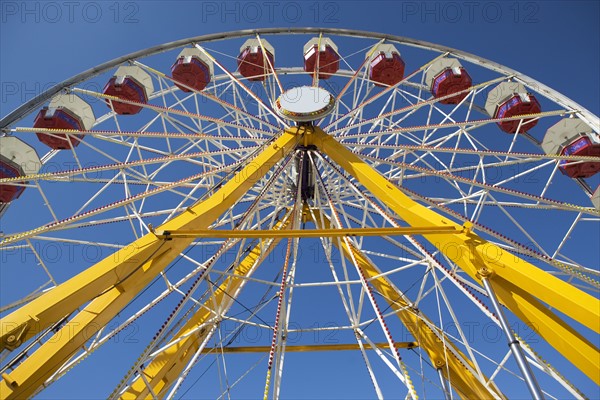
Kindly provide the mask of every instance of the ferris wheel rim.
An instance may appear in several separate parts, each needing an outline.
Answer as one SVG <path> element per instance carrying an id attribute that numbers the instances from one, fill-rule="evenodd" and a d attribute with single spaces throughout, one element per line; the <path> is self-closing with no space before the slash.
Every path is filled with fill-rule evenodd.
<path id="1" fill-rule="evenodd" d="M 285 27 L 238 30 L 202 35 L 164 43 L 133 52 L 113 59 L 75 75 L 57 84 L 24 103 L 0 119 L 0 133 L 6 134 L 7 129 L 56 94 L 65 89 L 89 79 L 128 61 L 161 53 L 184 46 L 201 42 L 213 42 L 255 35 L 268 34 L 276 35 L 293 34 L 312 34 L 319 33 L 360 38 L 377 39 L 382 39 L 409 46 L 442 53 L 446 52 L 464 60 L 505 75 L 514 77 L 534 91 L 559 104 L 568 106 L 576 111 L 576 115 L 598 132 L 600 132 L 600 118 L 583 106 L 557 91 L 527 75 L 498 63 L 468 52 L 439 44 L 403 36 L 361 30 L 334 28 L 304 27 Z"/>

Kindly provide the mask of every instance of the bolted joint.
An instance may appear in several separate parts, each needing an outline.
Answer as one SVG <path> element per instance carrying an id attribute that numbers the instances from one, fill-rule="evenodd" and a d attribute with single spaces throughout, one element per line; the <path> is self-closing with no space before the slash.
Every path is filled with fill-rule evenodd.
<path id="1" fill-rule="evenodd" d="M 2 373 L 0 376 L 11 388 L 16 388 L 19 386 L 18 382 L 13 379 L 8 373 Z"/>
<path id="2" fill-rule="evenodd" d="M 305 201 L 304 203 L 304 207 L 303 208 L 301 217 L 302 223 L 305 223 L 312 222 L 312 218 L 308 209 L 308 208 Z"/>
<path id="3" fill-rule="evenodd" d="M 473 223 L 469 221 L 465 221 L 463 225 L 462 226 L 462 233 L 468 236 L 472 233 L 472 231 Z"/>
<path id="4" fill-rule="evenodd" d="M 480 279 L 490 279 L 494 276 L 495 272 L 487 267 L 483 267 L 479 269 L 478 268 L 476 276 Z"/>
<path id="5" fill-rule="evenodd" d="M 2 341 L 0 344 L 0 350 L 4 349 L 13 350 L 19 347 L 23 342 L 23 338 L 30 328 L 28 323 L 24 323 L 9 331 L 2 336 Z"/>
<path id="6" fill-rule="evenodd" d="M 173 239 L 173 238 L 170 231 L 164 230 L 153 230 L 152 232 L 157 238 L 162 239 L 166 241 L 169 241 Z"/>

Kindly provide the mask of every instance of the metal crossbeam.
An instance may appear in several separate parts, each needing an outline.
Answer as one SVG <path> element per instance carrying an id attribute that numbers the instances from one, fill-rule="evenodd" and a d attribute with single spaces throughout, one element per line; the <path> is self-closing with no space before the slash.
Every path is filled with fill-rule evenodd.
<path id="1" fill-rule="evenodd" d="M 377 228 L 354 228 L 332 229 L 310 229 L 277 231 L 271 230 L 255 230 L 251 231 L 231 230 L 213 230 L 209 229 L 199 230 L 155 231 L 157 237 L 166 239 L 171 238 L 301 238 L 306 237 L 310 238 L 333 237 L 358 236 L 380 236 L 403 235 L 444 234 L 456 233 L 462 231 L 461 227 L 450 226 L 448 227 L 399 227 Z"/>
<path id="2" fill-rule="evenodd" d="M 291 345 L 286 346 L 286 352 L 305 352 L 328 351 L 343 351 L 360 350 L 360 346 L 357 344 L 324 344 L 320 345 Z M 270 351 L 270 346 L 237 346 L 239 347 L 207 348 L 202 349 L 202 353 L 210 353 L 214 351 L 221 353 L 264 353 Z M 396 348 L 412 349 L 419 346 L 417 342 L 395 342 L 394 344 Z M 376 348 L 387 349 L 390 347 L 388 343 L 375 343 Z M 366 346 L 364 348 L 368 350 L 373 348 Z"/>

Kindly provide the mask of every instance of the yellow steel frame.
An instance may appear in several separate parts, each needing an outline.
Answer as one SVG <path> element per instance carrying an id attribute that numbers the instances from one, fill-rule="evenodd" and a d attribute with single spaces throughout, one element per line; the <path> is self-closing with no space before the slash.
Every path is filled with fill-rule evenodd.
<path id="1" fill-rule="evenodd" d="M 146 235 L 0 320 L 0 349 L 13 350 L 33 336 L 69 315 L 74 314 L 68 323 L 13 370 L 2 375 L 0 383 L 0 399 L 29 397 L 62 365 L 83 346 L 89 336 L 105 325 L 194 240 L 196 234 L 205 234 L 210 224 L 228 209 L 279 161 L 293 150 L 297 144 L 314 145 L 351 175 L 410 226 L 377 234 L 421 234 L 451 260 L 480 284 L 482 277 L 489 278 L 500 301 L 594 381 L 600 384 L 600 353 L 597 347 L 548 308 L 554 308 L 595 332 L 600 332 L 600 301 L 578 289 L 474 234 L 468 225 L 461 226 L 412 200 L 357 156 L 320 129 L 305 126 L 287 129 L 231 179 L 209 197 Z M 345 255 L 352 257 L 377 290 L 387 299 L 397 299 L 390 304 L 405 325 L 414 330 L 413 334 L 436 365 L 440 367 L 459 394 L 467 398 L 501 396 L 495 388 L 486 387 L 472 372 L 472 365 L 449 340 L 439 341 L 444 332 L 434 332 L 423 315 L 412 309 L 395 288 L 359 250 L 346 244 L 342 246 Z M 234 275 L 226 279 L 213 296 L 212 303 L 207 303 L 177 335 L 181 339 L 157 356 L 143 371 L 144 378 L 135 380 L 123 397 L 151 396 L 143 380 L 150 382 L 154 394 L 163 393 L 198 348 L 203 334 L 208 334 L 208 328 L 200 335 L 185 335 L 192 329 L 201 329 L 215 311 L 210 304 L 221 307 L 226 293 L 235 293 L 244 280 L 238 277 L 250 273 L 265 250 L 255 248 L 238 266 Z M 360 235 L 360 231 L 349 230 L 338 232 L 326 229 L 319 232 L 319 236 L 337 236 Z M 275 227 L 270 237 L 288 237 Z M 293 236 L 305 235 L 294 231 Z"/>
<path id="2" fill-rule="evenodd" d="M 540 301 L 557 310 L 596 332 L 600 332 L 600 300 L 493 244 L 471 232 L 468 225 L 460 233 L 446 234 L 425 234 L 425 238 L 481 285 L 481 276 L 489 277 L 500 302 L 531 327 L 558 351 L 595 382 L 600 384 L 600 352 L 598 348 Z M 356 155 L 316 126 L 310 135 L 305 135 L 309 141 L 355 178 L 369 191 L 411 226 L 452 227 L 461 227 L 451 220 L 415 202 Z"/>
<path id="3" fill-rule="evenodd" d="M 195 239 L 189 238 L 175 238 L 168 240 L 149 233 L 134 242 L 0 320 L 0 349 L 14 349 L 26 340 L 60 320 L 88 302 L 84 309 L 77 314 L 49 340 L 42 345 L 11 372 L 3 374 L 0 384 L 0 399 L 29 397 L 101 327 L 106 325 L 122 309 Z M 279 161 L 296 147 L 299 137 L 297 127 L 285 131 L 249 163 L 211 196 L 159 227 L 160 230 L 175 231 L 182 229 L 205 229 L 229 208 Z"/>

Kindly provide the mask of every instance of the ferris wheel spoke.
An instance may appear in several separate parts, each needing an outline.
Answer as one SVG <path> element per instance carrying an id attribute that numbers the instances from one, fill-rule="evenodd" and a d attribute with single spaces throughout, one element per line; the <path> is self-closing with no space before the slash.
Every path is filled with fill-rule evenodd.
<path id="1" fill-rule="evenodd" d="M 567 204 L 557 200 L 542 198 L 536 195 L 501 187 L 498 183 L 493 184 L 488 184 L 471 179 L 433 169 L 428 169 L 414 165 L 389 161 L 384 159 L 366 156 L 358 152 L 362 156 L 369 159 L 373 159 L 380 163 L 384 163 L 401 167 L 402 169 L 413 170 L 428 176 L 438 176 L 441 178 L 446 179 L 453 184 L 459 182 L 468 184 L 472 186 L 481 188 L 489 192 L 495 192 L 507 194 L 512 196 L 519 197 L 554 206 L 559 209 L 570 211 L 583 212 L 590 215 L 598 215 L 598 211 L 590 208 Z M 403 181 L 413 177 L 410 175 L 403 175 Z M 392 182 L 400 178 L 394 177 L 391 177 Z M 550 163 L 536 167 L 539 168 L 551 164 Z M 419 178 L 424 175 L 415 175 L 414 178 Z M 527 174 L 526 170 L 523 174 Z M 508 178 L 509 182 L 512 178 Z"/>
<path id="2" fill-rule="evenodd" d="M 265 46 L 259 34 L 257 32 L 256 34 L 256 39 L 257 39 L 260 46 L 263 57 L 267 62 L 268 64 L 268 70 L 271 71 L 279 89 L 279 94 L 283 93 L 284 91 L 283 87 L 281 83 L 278 75 L 274 65 L 272 64 L 271 59 L 267 56 L 265 48 Z"/>
<path id="3" fill-rule="evenodd" d="M 365 350 L 363 340 L 359 339 L 357 334 L 357 341 L 360 347 L 360 350 L 372 383 L 378 400 L 383 400 L 383 395 L 379 385 L 377 379 Z M 373 349 L 377 349 L 374 346 Z"/>
<path id="4" fill-rule="evenodd" d="M 499 168 L 518 165 L 521 164 L 527 164 L 537 162 L 539 159 L 532 158 L 511 160 L 512 161 L 500 161 L 485 163 L 481 162 L 481 157 L 477 164 L 463 167 L 452 167 L 449 165 L 443 169 L 444 172 L 452 175 L 468 173 L 468 176 L 473 176 L 473 180 L 474 180 L 480 177 L 482 184 L 489 184 L 484 170 L 492 168 Z M 414 174 L 406 175 L 404 179 L 418 179 L 428 175 L 427 174 L 415 173 Z M 423 158 L 421 155 L 416 160 L 411 162 L 411 165 L 415 165 L 417 161 Z M 374 156 L 372 160 L 378 160 Z M 542 167 L 550 164 L 543 164 Z M 431 163 L 426 166 L 431 167 Z M 501 183 L 505 183 L 509 181 L 504 181 Z M 494 185 L 498 185 L 498 183 L 494 183 Z"/>
<path id="5" fill-rule="evenodd" d="M 354 93 L 351 93 L 352 97 L 350 102 L 347 103 L 351 105 L 350 107 L 345 103 L 346 112 L 330 123 L 331 127 L 340 125 L 344 116 L 351 112 L 363 113 L 363 109 L 358 106 L 361 102 L 365 100 L 375 89 L 367 84 L 366 76 L 366 70 L 363 74 L 363 79 L 354 83 L 355 88 Z"/>
<path id="6" fill-rule="evenodd" d="M 361 79 L 354 79 L 354 83 L 349 86 L 354 86 L 354 91 L 337 97 L 341 97 L 336 102 L 336 112 L 331 114 L 328 118 L 328 122 L 327 126 L 337 127 L 343 116 L 344 116 L 353 111 L 357 113 L 353 117 L 353 121 L 360 117 L 363 113 L 363 109 L 357 108 L 357 104 L 368 96 L 374 89 L 374 85 L 368 85 L 367 73 L 366 68 L 363 72 Z M 351 76 L 360 71 L 360 69 L 354 73 L 350 71 Z M 340 111 L 342 106 L 345 111 Z M 322 119 L 320 123 L 325 122 Z"/>
<path id="7" fill-rule="evenodd" d="M 503 118 L 494 118 L 455 122 L 417 126 L 404 127 L 381 131 L 377 131 L 361 133 L 340 135 L 340 139 L 359 139 L 374 136 L 384 136 L 416 131 L 425 131 L 431 129 L 460 128 L 466 130 L 471 130 L 488 124 L 506 121 L 520 120 L 526 118 L 556 116 L 564 115 L 570 112 L 564 110 L 554 110 L 535 114 L 525 115 L 521 115 Z M 350 126 L 349 128 L 359 127 L 355 124 L 354 126 Z M 448 140 L 445 136 L 442 140 Z"/>
<path id="8" fill-rule="evenodd" d="M 287 341 L 287 335 L 293 295 L 294 281 L 298 256 L 298 238 L 288 239 L 286 251 L 283 262 L 277 307 L 274 321 L 271 345 L 268 359 L 264 393 L 264 398 L 267 399 L 270 391 L 271 381 L 273 386 L 272 395 L 274 399 L 279 398 L 281 381 L 283 372 L 284 359 Z M 289 225 L 291 229 L 297 229 L 300 223 L 301 217 L 301 209 L 296 204 L 291 211 L 291 222 Z M 296 184 L 295 196 L 297 200 L 301 200 L 301 184 Z M 301 161 L 300 168 L 297 175 L 301 177 L 304 166 L 304 162 Z M 301 160 L 308 155 L 305 153 L 301 155 Z M 275 371 L 275 375 L 271 379 L 273 367 Z"/>
<path id="9" fill-rule="evenodd" d="M 458 103 L 449 113 L 446 113 L 439 108 L 435 104 L 431 106 L 431 110 L 437 111 L 443 118 L 438 125 L 442 125 L 446 123 L 446 121 L 451 121 L 448 123 L 455 123 L 457 122 L 452 116 L 454 112 L 458 110 L 462 103 Z M 424 133 L 423 142 L 428 143 L 434 136 L 438 132 L 438 128 L 436 127 L 429 132 L 425 131 Z M 467 132 L 476 127 L 461 127 L 455 134 L 459 135 L 464 132 Z M 465 117 L 463 122 L 468 122 L 470 118 Z M 427 125 L 431 125 L 430 118 L 427 122 Z M 460 135 L 458 136 L 457 145 L 459 144 Z M 449 139 L 455 135 L 449 135 Z"/>
<path id="10" fill-rule="evenodd" d="M 57 223 L 59 220 L 55 212 L 44 191 L 37 180 L 36 182 L 35 180 L 34 184 L 43 200 L 46 207 L 50 213 L 52 217 L 54 223 Z M 0 240 L 0 244 L 2 243 Z"/>
<path id="11" fill-rule="evenodd" d="M 448 153 L 460 155 L 476 155 L 482 157 L 494 157 L 498 162 L 507 161 L 502 158 L 509 157 L 518 159 L 522 158 L 540 160 L 566 160 L 591 161 L 595 158 L 588 156 L 560 155 L 515 152 L 509 153 L 504 151 L 490 150 L 476 147 L 472 148 L 461 148 L 443 147 L 427 145 L 384 144 L 346 142 L 340 139 L 340 143 L 350 145 L 357 148 L 378 148 L 401 152 L 400 154 L 404 154 L 404 152 L 412 152 L 422 151 L 427 153 L 431 152 L 442 153 Z"/>
<path id="12" fill-rule="evenodd" d="M 249 96 L 253 98 L 262 109 L 270 114 L 275 120 L 279 122 L 282 127 L 287 128 L 290 126 L 274 112 L 272 108 L 268 106 L 252 91 L 242 82 L 238 79 L 206 50 L 202 47 L 196 44 L 195 46 L 204 54 L 211 59 L 213 63 L 219 67 L 234 83 L 245 91 Z"/>
<path id="13" fill-rule="evenodd" d="M 367 124 L 371 124 L 383 118 L 387 118 L 407 112 L 417 110 L 426 106 L 432 106 L 437 102 L 444 99 L 446 97 L 451 97 L 449 94 L 448 96 L 437 98 L 432 98 L 428 100 L 421 99 L 417 102 L 401 108 L 387 112 L 377 117 L 366 119 L 356 123 L 353 122 L 345 125 L 345 127 L 327 131 L 331 134 L 334 134 L 335 136 L 346 137 L 351 129 L 357 128 Z M 455 93 L 469 92 L 480 89 L 484 89 L 496 83 L 506 80 L 506 77 L 500 77 L 471 87 L 460 92 Z M 378 94 L 381 95 L 382 91 Z"/>
<path id="14" fill-rule="evenodd" d="M 367 66 L 367 62 L 381 44 L 385 42 L 385 39 L 382 39 L 376 43 L 368 52 L 364 60 L 356 70 L 352 76 L 347 82 L 342 89 L 336 96 L 336 100 L 339 101 L 349 88 L 356 82 L 360 72 Z M 343 58 L 344 62 L 345 62 L 351 67 L 348 63 L 345 58 Z M 362 73 L 366 73 L 366 69 L 365 71 Z M 356 104 L 353 106 L 356 107 Z M 363 49 L 361 52 L 365 50 Z"/>
<path id="15" fill-rule="evenodd" d="M 143 352 L 138 358 L 137 362 L 130 368 L 128 373 L 121 381 L 120 385 L 114 389 L 113 394 L 117 393 L 122 394 L 128 383 L 134 376 L 134 374 L 138 376 L 137 380 L 139 381 L 141 376 L 146 374 L 141 369 L 142 365 L 153 360 L 149 357 L 152 352 L 157 353 L 155 351 L 159 343 L 163 341 L 171 326 L 188 301 L 193 300 L 192 296 L 202 281 L 208 279 L 206 277 L 212 268 L 213 263 L 224 250 L 231 246 L 227 242 L 222 245 L 213 258 L 203 266 L 204 268 L 194 281 L 190 289 L 185 293 L 181 292 L 183 297 L 156 334 L 153 340 L 148 344 Z M 214 332 L 216 324 L 211 327 L 210 322 L 211 319 L 220 316 L 214 311 L 217 310 L 214 304 L 207 302 L 200 310 L 206 313 L 205 320 L 208 324 L 209 331 L 202 340 L 201 344 L 193 355 L 189 363 L 194 363 L 201 350 L 206 344 Z M 142 380 L 147 390 L 151 393 L 155 390 L 147 380 Z M 211 298 L 214 298 L 214 292 L 211 291 Z M 170 283 L 166 287 L 173 287 Z"/>
<path id="16" fill-rule="evenodd" d="M 2 247 L 8 244 L 43 233 L 66 227 L 71 224 L 102 213 L 111 210 L 122 207 L 135 201 L 172 189 L 182 183 L 186 183 L 203 177 L 212 173 L 221 172 L 222 168 L 213 170 L 208 173 L 201 173 L 176 182 L 141 193 L 135 195 L 121 200 L 80 214 L 76 214 L 68 218 L 27 231 L 14 234 L 10 236 L 6 236 L 0 243 Z M 235 167 L 235 164 L 229 167 Z"/>
<path id="17" fill-rule="evenodd" d="M 388 107 L 394 109 L 396 94 L 396 92 L 393 92 L 384 103 L 380 109 L 377 116 L 375 121 L 369 129 L 369 132 L 373 132 L 378 126 L 380 130 L 385 130 L 385 118 L 381 118 L 385 111 Z M 408 113 L 405 117 L 396 122 L 398 123 L 402 122 L 402 120 L 411 115 Z M 376 138 L 379 140 L 381 138 Z"/>
<path id="18" fill-rule="evenodd" d="M 423 65 L 413 72 L 405 77 L 397 83 L 384 89 L 375 95 L 372 96 L 363 101 L 352 110 L 341 117 L 337 120 L 324 127 L 323 129 L 331 133 L 331 134 L 336 133 L 336 130 L 330 131 L 329 129 L 333 125 L 338 124 L 349 117 L 354 117 L 356 111 L 362 109 L 369 104 L 373 103 L 374 101 L 383 96 L 388 94 L 391 91 L 393 91 L 406 81 L 408 81 L 419 73 L 426 69 L 430 65 L 437 60 L 445 57 L 447 54 L 447 52 L 436 57 L 427 63 Z M 352 126 L 352 123 L 348 124 Z"/>
<path id="19" fill-rule="evenodd" d="M 600 283 L 590 278 L 588 275 L 597 275 L 597 272 L 577 265 L 568 265 L 552 258 L 546 257 L 524 245 L 481 224 L 476 222 L 471 221 L 476 229 L 489 235 L 507 244 L 508 248 L 500 243 L 496 244 L 502 246 L 519 255 L 525 255 L 536 259 L 546 264 L 554 267 L 568 274 L 591 284 L 595 287 L 600 287 Z M 464 223 L 470 220 L 468 218 L 452 210 L 441 205 L 434 201 L 424 197 L 404 187 L 403 191 L 416 199 L 425 203 L 436 209 L 453 216 Z"/>
<path id="20" fill-rule="evenodd" d="M 559 379 L 559 380 L 563 386 L 573 392 L 573 386 L 569 382 L 564 380 L 565 379 Z M 451 279 L 452 275 L 448 275 L 447 271 L 443 269 L 441 270 L 447 275 L 445 276 Z M 482 309 L 483 311 L 487 312 L 490 317 L 490 318 L 494 316 L 487 311 L 487 309 Z M 479 306 L 481 306 L 481 302 L 478 300 L 474 302 Z M 466 294 L 472 296 L 470 292 L 463 292 Z M 537 356 L 534 358 L 539 360 Z M 495 323 L 498 323 L 497 319 Z M 529 350 L 529 351 L 531 355 L 531 351 Z M 458 287 L 461 288 L 461 286 Z"/>
<path id="21" fill-rule="evenodd" d="M 217 102 L 227 111 L 226 115 L 219 119 L 225 120 L 229 117 L 238 123 L 237 130 L 239 135 L 240 131 L 245 127 L 249 128 L 253 128 L 254 123 L 258 121 L 260 126 L 268 126 L 277 131 L 277 127 L 262 118 L 252 116 L 247 110 L 239 108 L 235 104 L 231 104 L 220 99 L 218 96 L 222 97 L 228 95 L 228 89 L 234 87 L 232 83 L 227 86 L 226 82 L 222 85 L 222 93 L 217 93 L 218 85 L 214 85 L 215 96 L 206 91 L 202 91 L 200 94 Z M 167 108 L 181 107 L 182 110 L 193 115 L 201 115 L 199 104 L 196 97 L 194 97 L 194 104 L 195 112 L 191 114 L 188 110 L 184 99 L 179 100 Z M 189 127 L 186 129 L 192 132 L 202 131 L 206 131 L 206 128 L 203 129 L 202 124 L 203 121 L 199 119 L 193 119 L 190 121 L 196 125 L 196 129 Z M 156 96 L 164 94 L 161 91 Z M 165 101 L 163 107 L 168 107 Z M 218 124 L 216 125 L 219 129 L 222 126 Z M 234 103 L 236 99 L 234 92 Z M 245 103 L 241 102 L 242 106 Z"/>
<path id="22" fill-rule="evenodd" d="M 444 323 L 442 317 L 442 313 L 444 308 L 448 312 L 457 330 L 460 337 L 460 342 L 465 348 L 469 356 L 471 362 L 480 377 L 484 377 L 482 370 L 462 328 L 462 325 L 458 319 L 454 310 L 442 286 L 442 280 L 439 279 L 436 273 L 435 269 L 431 269 L 431 276 L 433 277 L 434 287 L 438 308 L 439 326 L 443 327 Z M 441 305 L 439 299 L 440 295 L 443 300 L 443 307 Z"/>
<path id="23" fill-rule="evenodd" d="M 533 245 L 546 257 L 550 258 L 550 256 L 542 246 L 529 234 L 528 230 L 524 229 L 522 225 L 516 220 L 504 206 L 498 204 L 498 207 L 502 212 L 517 228 L 529 241 Z M 492 194 L 488 194 L 492 201 L 496 201 Z"/>
<path id="24" fill-rule="evenodd" d="M 402 371 L 401 374 L 403 378 L 403 382 L 408 390 L 408 396 L 416 400 L 417 396 L 414 387 L 405 365 L 401 358 L 390 333 L 384 318 L 380 311 L 373 294 L 366 280 L 365 273 L 362 269 L 353 254 L 352 256 L 352 261 L 356 268 L 360 276 L 365 293 L 367 293 L 369 300 L 376 313 L 379 322 L 392 351 L 393 357 L 398 365 L 398 368 Z M 347 241 L 347 246 L 349 241 Z"/>
<path id="25" fill-rule="evenodd" d="M 227 114 L 219 119 L 219 122 L 215 121 L 204 121 L 194 118 L 189 119 L 195 126 L 191 126 L 184 120 L 185 116 L 179 115 L 174 115 L 160 114 L 160 120 L 169 122 L 171 126 L 181 132 L 190 132 L 195 135 L 200 132 L 206 135 L 215 132 L 217 136 L 228 136 L 232 138 L 242 137 L 245 133 L 250 139 L 255 135 L 260 135 L 260 137 L 268 136 L 272 136 L 272 132 L 266 131 L 263 129 L 255 128 L 250 124 L 246 126 L 246 120 L 239 118 L 234 118 L 233 121 L 228 121 L 232 118 L 227 118 L 232 114 Z M 200 115 L 199 111 L 193 115 Z M 222 135 L 224 131 L 228 135 Z M 167 131 L 165 126 L 163 131 Z M 220 123 L 224 121 L 227 123 Z M 209 141 L 210 135 L 207 139 Z"/>
<path id="26" fill-rule="evenodd" d="M 274 330 L 277 336 L 273 336 L 276 342 L 276 346 L 273 353 L 268 356 L 275 358 L 275 373 L 273 381 L 273 398 L 277 400 L 280 396 L 281 384 L 283 373 L 285 355 L 287 343 L 285 331 L 287 333 L 289 329 L 290 316 L 294 287 L 294 281 L 297 263 L 298 247 L 298 239 L 289 239 L 292 246 L 292 264 L 286 276 L 284 267 L 283 274 L 286 278 L 286 289 L 280 291 L 280 298 L 284 299 L 281 303 L 281 314 L 277 316 Z M 281 325 L 279 330 L 277 326 L 277 319 Z M 285 293 L 287 289 L 287 301 L 285 299 Z M 291 226 L 298 225 L 293 223 Z"/>
<path id="27" fill-rule="evenodd" d="M 176 83 L 182 86 L 189 90 L 193 91 L 194 96 L 200 96 L 206 98 L 227 109 L 232 113 L 240 114 L 249 120 L 251 120 L 260 124 L 269 126 L 275 132 L 280 130 L 279 127 L 262 118 L 257 118 L 256 116 L 241 108 L 224 100 L 216 95 L 214 95 L 205 90 L 201 91 L 196 90 L 192 87 L 187 86 L 181 82 Z M 138 66 L 156 75 L 156 76 L 173 83 L 177 82 L 172 77 L 167 76 L 167 75 L 136 60 L 133 63 Z M 281 90 L 281 86 L 278 78 L 276 78 L 280 88 Z M 218 77 L 214 77 L 216 81 L 221 79 Z M 177 102 L 183 104 L 183 100 Z M 230 75 L 226 76 L 231 79 Z"/>
<path id="28" fill-rule="evenodd" d="M 498 186 L 503 185 L 512 181 L 517 181 L 521 178 L 529 174 L 534 174 L 538 170 L 555 164 L 555 161 L 547 161 L 531 167 L 524 171 L 519 173 L 515 173 L 512 177 L 509 177 L 505 179 L 495 183 L 494 186 Z"/>
<path id="29" fill-rule="evenodd" d="M 104 166 L 94 167 L 77 171 L 69 171 L 46 174 L 40 176 L 30 177 L 36 181 L 40 178 L 55 180 L 60 180 L 67 178 L 70 182 L 79 180 L 71 176 L 83 174 L 87 171 L 97 172 L 108 170 L 116 170 L 121 171 L 110 180 L 98 180 L 82 179 L 81 182 L 106 182 L 105 188 L 113 182 L 124 183 L 117 180 L 121 175 L 125 178 L 125 172 L 134 166 L 163 162 L 167 163 L 173 160 L 195 161 L 188 158 L 195 156 L 204 156 L 212 154 L 224 154 L 228 151 L 218 151 L 216 152 L 205 152 L 193 154 L 165 157 L 158 159 L 154 159 L 135 161 Z M 180 195 L 184 198 L 188 198 L 191 193 L 187 194 L 177 192 L 174 188 L 181 187 L 186 187 L 185 182 L 189 182 L 195 179 L 189 178 L 178 183 L 154 181 L 152 185 L 158 188 L 168 186 L 169 191 Z M 95 194 L 75 215 L 79 214 L 94 198 L 102 193 L 103 188 Z M 138 199 L 141 196 L 127 196 L 125 203 Z M 148 184 L 148 178 L 143 177 L 139 184 Z M 203 183 L 201 179 L 190 188 L 196 188 Z M 149 191 L 143 196 L 147 197 L 153 193 Z M 210 170 L 208 173 L 204 173 L 204 176 L 211 176 Z M 131 169 L 132 172 L 139 174 L 138 171 Z M 219 172 L 217 169 L 212 172 Z M 131 183 L 139 183 L 135 181 Z M 250 150 L 257 150 L 255 148 Z"/>
<path id="30" fill-rule="evenodd" d="M 53 275 L 51 273 L 42 257 L 40 255 L 38 251 L 32 243 L 30 239 L 25 240 L 25 241 L 27 245 L 36 258 L 39 265 L 41 266 L 48 278 L 50 283 L 54 286 L 56 286 L 57 282 Z M 41 287 L 36 290 L 36 292 L 37 292 Z"/>
<path id="31" fill-rule="evenodd" d="M 103 100 L 109 100 L 117 102 L 136 106 L 148 109 L 164 116 L 170 117 L 170 114 L 189 118 L 193 120 L 204 121 L 212 123 L 216 125 L 221 125 L 243 130 L 249 132 L 262 134 L 270 136 L 271 132 L 238 124 L 239 123 L 225 121 L 217 118 L 176 109 L 150 104 L 142 103 L 131 100 L 120 99 L 100 93 L 87 90 L 74 88 L 73 91 Z"/>
<path id="32" fill-rule="evenodd" d="M 323 178 L 319 173 L 317 189 L 319 188 L 320 196 L 316 197 L 320 203 L 323 199 L 323 207 L 317 204 L 317 208 L 309 208 L 313 222 L 318 226 L 325 226 L 328 217 L 324 212 L 327 208 L 331 214 L 334 210 L 331 203 L 331 196 L 327 187 L 324 183 Z M 344 280 L 346 283 L 344 287 L 346 291 L 346 296 L 344 296 L 342 286 L 338 286 L 338 291 L 340 296 L 349 316 L 349 323 L 354 324 L 360 321 L 356 309 L 351 286 L 349 282 L 350 277 L 345 259 L 342 258 L 341 266 Z M 333 276 L 335 281 L 339 282 L 335 268 L 331 263 L 331 254 L 334 243 L 334 239 L 321 239 L 321 245 L 322 245 Z M 315 165 L 315 161 L 311 156 L 311 160 Z M 315 212 L 320 209 L 324 210 L 322 212 Z M 337 228 L 342 228 L 338 225 L 333 225 Z M 339 222 L 336 218 L 334 224 Z M 337 245 L 339 248 L 339 237 Z"/>
<path id="33" fill-rule="evenodd" d="M 388 357 L 365 333 L 361 328 L 356 328 L 357 334 L 360 338 L 359 343 L 366 342 L 372 350 L 375 350 L 375 352 L 386 365 L 409 391 L 405 397 L 406 399 L 411 398 L 414 394 L 414 388 L 412 388 L 412 383 L 408 377 L 408 370 L 403 371 L 391 362 Z M 374 385 L 377 393 L 380 395 L 380 390 L 375 380 Z M 370 367 L 368 360 L 365 354 L 365 361 L 368 366 L 369 372 L 371 372 Z"/>

